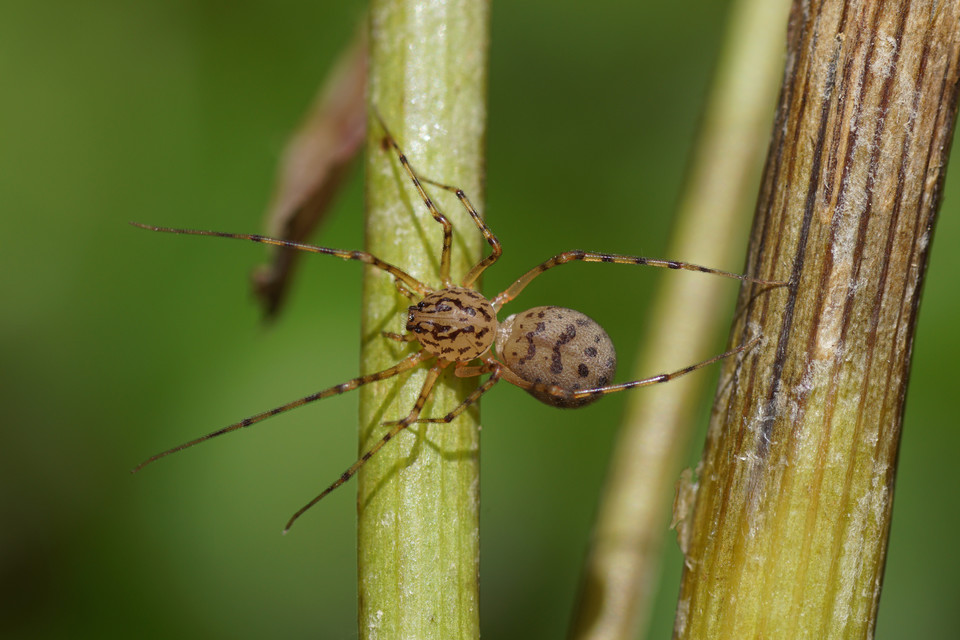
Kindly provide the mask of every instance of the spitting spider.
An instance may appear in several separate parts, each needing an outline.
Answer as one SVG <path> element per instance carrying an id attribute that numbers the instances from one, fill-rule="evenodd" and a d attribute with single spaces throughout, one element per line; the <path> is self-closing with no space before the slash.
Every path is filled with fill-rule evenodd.
<path id="1" fill-rule="evenodd" d="M 500 243 L 462 189 L 419 177 L 380 117 L 376 117 L 384 132 L 383 149 L 392 149 L 431 215 L 443 227 L 439 288 L 431 287 L 399 268 L 363 251 L 348 251 L 247 234 L 172 228 L 130 223 L 137 227 L 160 232 L 240 239 L 363 262 L 391 275 L 399 292 L 413 301 L 407 312 L 406 334 L 383 332 L 384 337 L 400 342 L 418 342 L 421 348 L 387 369 L 363 375 L 250 417 L 150 457 L 132 470 L 133 474 L 160 458 L 317 400 L 341 394 L 370 383 L 391 378 L 426 362 L 430 366 L 418 398 L 406 417 L 385 423 L 393 427 L 331 484 L 289 518 L 283 533 L 307 510 L 351 478 L 363 464 L 412 423 L 449 423 L 501 380 L 514 384 L 544 403 L 563 408 L 582 407 L 609 393 L 666 382 L 753 347 L 760 341 L 758 337 L 724 353 L 676 371 L 629 382 L 610 384 L 616 368 L 616 354 L 610 338 L 598 323 L 578 311 L 554 306 L 538 307 L 497 320 L 499 309 L 518 296 L 533 279 L 553 267 L 573 261 L 642 265 L 701 272 L 773 287 L 787 284 L 779 281 L 760 279 L 683 262 L 574 250 L 558 254 L 528 271 L 507 288 L 489 300 L 474 288 L 482 273 L 503 254 Z M 489 245 L 492 252 L 473 266 L 458 285 L 449 276 L 453 227 L 426 192 L 424 182 L 455 194 Z M 452 364 L 457 377 L 490 376 L 445 416 L 430 418 L 419 417 L 440 374 Z"/>

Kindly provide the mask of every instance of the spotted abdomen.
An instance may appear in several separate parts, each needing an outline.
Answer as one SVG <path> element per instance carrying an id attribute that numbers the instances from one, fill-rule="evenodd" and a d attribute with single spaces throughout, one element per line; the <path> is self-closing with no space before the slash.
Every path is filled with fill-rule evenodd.
<path id="1" fill-rule="evenodd" d="M 513 373 L 530 382 L 555 385 L 569 392 L 607 386 L 613 378 L 616 367 L 616 356 L 613 344 L 601 326 L 583 313 L 562 307 L 548 306 L 535 308 L 511 316 L 501 323 L 497 333 L 496 346 L 497 354 Z M 580 407 L 596 400 L 599 396 L 576 399 L 568 399 L 531 389 L 530 394 L 545 403 L 564 408 Z"/>
<path id="2" fill-rule="evenodd" d="M 474 289 L 453 287 L 429 294 L 417 304 L 409 307 L 406 330 L 414 333 L 425 350 L 444 360 L 464 362 L 470 361 L 484 353 L 493 344 L 497 327 L 496 313 L 490 302 Z"/>

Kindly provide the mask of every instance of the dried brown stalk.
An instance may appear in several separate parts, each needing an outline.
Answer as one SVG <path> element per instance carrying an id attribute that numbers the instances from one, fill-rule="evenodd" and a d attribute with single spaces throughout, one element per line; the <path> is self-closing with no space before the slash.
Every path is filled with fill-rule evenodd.
<path id="1" fill-rule="evenodd" d="M 744 287 L 731 343 L 762 334 L 765 343 L 747 357 L 725 365 L 698 480 L 692 517 L 683 530 L 686 563 L 675 625 L 677 638 L 786 638 L 871 637 L 875 623 L 888 535 L 904 400 L 921 289 L 956 115 L 960 40 L 960 1 L 796 1 L 791 12 L 786 73 L 751 240 L 747 271 L 768 278 L 789 278 L 792 287 L 759 295 L 757 287 Z"/>

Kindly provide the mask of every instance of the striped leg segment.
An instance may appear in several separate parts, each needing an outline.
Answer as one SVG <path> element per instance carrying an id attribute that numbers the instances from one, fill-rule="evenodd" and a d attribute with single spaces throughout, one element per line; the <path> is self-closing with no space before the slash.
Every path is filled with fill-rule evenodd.
<path id="1" fill-rule="evenodd" d="M 425 178 L 421 178 L 423 182 L 427 183 L 454 193 L 463 205 L 490 246 L 492 251 L 491 255 L 484 258 L 471 269 L 462 281 L 461 286 L 469 288 L 473 286 L 485 269 L 497 261 L 502 254 L 502 248 L 498 239 L 487 225 L 462 189 Z"/>
<path id="2" fill-rule="evenodd" d="M 524 380 L 504 367 L 504 379 L 513 384 L 529 392 L 533 391 L 569 400 L 578 400 L 590 397 L 601 396 L 630 389 L 667 382 L 712 364 L 728 357 L 747 351 L 755 346 L 761 341 L 761 337 L 757 337 L 735 348 L 698 363 L 679 370 L 633 381 L 590 389 L 585 389 L 573 392 L 565 390 L 557 386 L 531 382 Z"/>
<path id="3" fill-rule="evenodd" d="M 177 234 L 219 237 L 246 240 L 269 245 L 287 247 L 306 252 L 330 255 L 346 260 L 356 260 L 383 270 L 393 276 L 399 290 L 406 295 L 411 290 L 418 292 L 421 296 L 433 290 L 401 269 L 366 252 L 335 249 L 272 238 L 256 234 L 240 234 L 203 230 L 170 228 L 131 222 L 133 226 L 153 231 Z"/>
<path id="4" fill-rule="evenodd" d="M 389 368 L 378 372 L 358 377 L 275 408 L 255 415 L 193 440 L 164 451 L 149 458 L 132 469 L 130 473 L 136 473 L 151 463 L 169 455 L 191 447 L 200 443 L 236 430 L 247 427 L 279 414 L 315 401 L 347 392 L 367 384 L 392 377 L 412 368 L 431 355 L 425 351 L 418 351 Z"/>
<path id="5" fill-rule="evenodd" d="M 418 423 L 450 423 L 464 411 L 479 400 L 481 396 L 491 389 L 495 384 L 501 380 L 503 376 L 502 371 L 504 368 L 501 364 L 494 362 L 491 366 L 465 367 L 462 369 L 476 370 L 475 374 L 473 371 L 463 373 L 457 372 L 457 377 L 469 377 L 472 375 L 481 375 L 487 373 L 492 373 L 491 377 L 489 378 L 470 394 L 463 402 L 450 412 L 444 416 L 439 418 L 420 418 L 415 421 Z"/>
<path id="6" fill-rule="evenodd" d="M 435 220 L 443 226 L 443 242 L 440 265 L 440 276 L 444 288 L 449 288 L 452 283 L 450 279 L 450 266 L 453 228 L 451 223 L 440 211 L 426 192 L 419 178 L 413 169 L 404 153 L 375 108 L 373 112 L 385 134 L 385 141 L 396 153 L 401 164 L 413 183 L 427 208 Z"/>
<path id="7" fill-rule="evenodd" d="M 386 424 L 394 424 L 393 428 L 388 432 L 353 464 L 341 474 L 339 478 L 294 514 L 284 528 L 283 533 L 286 534 L 300 516 L 325 497 L 346 482 L 356 474 L 359 469 L 385 445 L 403 430 L 416 421 L 425 403 L 429 397 L 436 381 L 445 365 L 435 364 L 429 371 L 422 387 L 418 398 L 414 406 L 406 417 L 400 420 Z"/>
<path id="8" fill-rule="evenodd" d="M 574 250 L 558 254 L 529 271 L 493 299 L 492 303 L 495 309 L 499 310 L 503 305 L 517 297 L 524 288 L 535 278 L 544 272 L 559 265 L 574 261 L 593 262 L 601 262 L 639 265 L 681 270 L 695 271 L 770 286 L 786 286 L 788 282 L 761 279 L 683 262 L 655 259 L 643 257 L 590 252 L 579 250 Z"/>

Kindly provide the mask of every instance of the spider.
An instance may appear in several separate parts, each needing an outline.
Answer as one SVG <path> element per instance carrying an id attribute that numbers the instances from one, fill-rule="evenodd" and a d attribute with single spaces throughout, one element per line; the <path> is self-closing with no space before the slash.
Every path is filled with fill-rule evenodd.
<path id="1" fill-rule="evenodd" d="M 609 394 L 668 381 L 754 347 L 760 340 L 759 336 L 726 352 L 679 370 L 629 382 L 610 384 L 616 365 L 615 347 L 601 325 L 578 311 L 554 306 L 538 307 L 497 320 L 499 309 L 518 296 L 531 281 L 549 269 L 573 261 L 627 264 L 696 271 L 773 287 L 786 286 L 786 282 L 761 279 L 683 262 L 577 250 L 560 253 L 533 268 L 491 299 L 484 297 L 475 287 L 483 272 L 502 256 L 502 246 L 462 189 L 418 176 L 379 114 L 375 114 L 384 133 L 382 149 L 393 151 L 432 217 L 443 227 L 439 288 L 431 287 L 396 266 L 364 251 L 349 251 L 282 240 L 259 235 L 154 226 L 131 222 L 134 226 L 158 232 L 240 239 L 367 263 L 393 277 L 397 290 L 414 303 L 408 308 L 405 333 L 382 332 L 385 338 L 406 343 L 419 343 L 419 349 L 388 368 L 360 376 L 242 420 L 149 457 L 130 472 L 134 474 L 158 459 L 309 403 L 347 392 L 367 384 L 391 378 L 427 362 L 430 366 L 416 402 L 404 418 L 383 423 L 391 429 L 323 491 L 292 515 L 284 529 L 285 534 L 302 514 L 355 475 L 360 467 L 403 430 L 415 423 L 449 423 L 503 379 L 545 403 L 560 408 L 579 408 Z M 458 284 L 450 278 L 453 226 L 424 189 L 424 183 L 452 192 L 458 198 L 491 248 L 491 253 L 475 264 Z M 452 364 L 456 377 L 490 376 L 454 409 L 442 417 L 422 418 L 420 414 L 442 372 Z"/>

